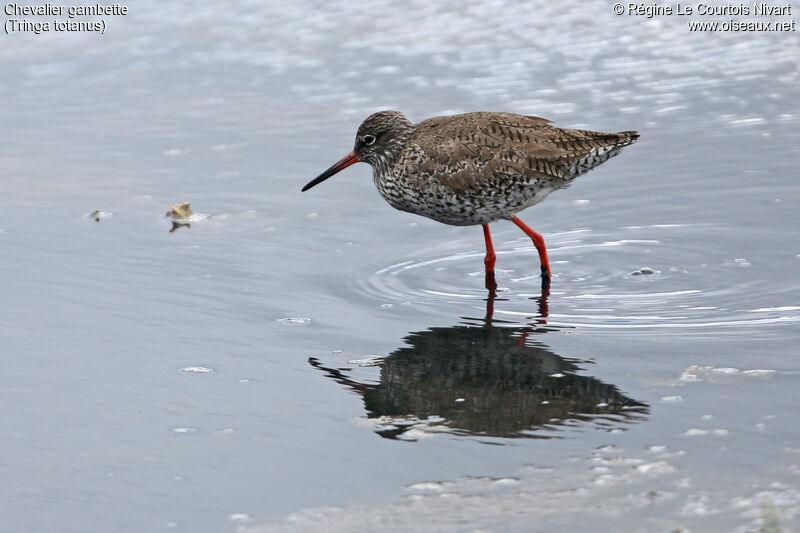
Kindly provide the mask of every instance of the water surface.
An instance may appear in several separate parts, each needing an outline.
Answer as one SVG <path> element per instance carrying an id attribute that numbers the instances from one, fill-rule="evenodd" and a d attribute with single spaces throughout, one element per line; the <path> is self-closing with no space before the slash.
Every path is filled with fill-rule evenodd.
<path id="1" fill-rule="evenodd" d="M 541 4 L 318 2 L 301 5 L 141 1 L 122 19 L 112 19 L 105 35 L 4 35 L 0 95 L 0 248 L 3 252 L 0 328 L 4 426 L 2 512 L 7 529 L 23 531 L 183 531 L 524 530 L 641 530 L 746 531 L 777 523 L 783 532 L 800 528 L 800 439 L 797 403 L 800 308 L 800 198 L 796 172 L 800 151 L 798 34 L 688 33 L 681 19 L 616 17 L 602 1 L 571 7 Z M 500 110 L 546 116 L 564 127 L 641 131 L 641 141 L 521 216 L 547 239 L 554 276 L 550 296 L 540 294 L 537 252 L 512 223 L 494 224 L 499 290 L 488 314 L 480 228 L 454 228 L 393 210 L 378 197 L 366 165 L 357 165 L 305 194 L 298 188 L 348 151 L 360 120 L 383 107 L 400 109 L 414 119 L 461 111 Z M 187 201 L 198 217 L 177 231 L 163 215 L 170 205 Z"/>

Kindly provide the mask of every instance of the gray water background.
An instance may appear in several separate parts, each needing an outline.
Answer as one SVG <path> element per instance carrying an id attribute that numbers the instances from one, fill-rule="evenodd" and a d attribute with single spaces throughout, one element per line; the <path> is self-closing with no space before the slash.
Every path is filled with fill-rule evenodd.
<path id="1" fill-rule="evenodd" d="M 800 444 L 798 336 L 800 317 L 800 198 L 797 177 L 800 140 L 800 41 L 795 33 L 690 33 L 683 18 L 614 16 L 610 3 L 405 2 L 213 3 L 142 1 L 124 17 L 109 18 L 106 34 L 2 35 L 0 50 L 0 288 L 0 330 L 2 438 L 0 512 L 4 531 L 405 531 L 409 530 L 622 531 L 751 531 L 777 522 L 780 531 L 800 530 Z M 380 386 L 382 360 L 388 360 L 428 333 L 436 342 L 458 327 L 486 327 L 480 228 L 452 228 L 390 209 L 375 191 L 367 165 L 357 165 L 305 194 L 299 188 L 351 149 L 356 127 L 369 113 L 384 108 L 400 109 L 413 119 L 472 110 L 499 110 L 545 116 L 561 126 L 613 131 L 639 129 L 641 141 L 521 216 L 546 238 L 555 275 L 546 318 L 541 313 L 537 255 L 527 238 L 508 222 L 493 224 L 500 291 L 493 328 L 510 327 L 509 339 L 529 331 L 527 347 L 594 386 L 608 385 L 646 408 L 635 420 L 589 416 L 562 419 L 512 437 L 462 429 L 439 418 L 374 416 L 359 393 L 320 367 L 362 384 Z M 188 201 L 199 215 L 191 227 L 169 232 L 168 205 Z M 86 215 L 96 209 L 106 214 L 98 223 Z M 645 266 L 654 274 L 631 275 Z"/>

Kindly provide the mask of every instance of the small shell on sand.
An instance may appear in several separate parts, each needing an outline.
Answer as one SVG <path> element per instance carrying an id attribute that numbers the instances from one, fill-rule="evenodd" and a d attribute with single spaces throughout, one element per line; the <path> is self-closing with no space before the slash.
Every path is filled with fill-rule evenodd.
<path id="1" fill-rule="evenodd" d="M 186 219 L 190 217 L 194 214 L 190 207 L 190 202 L 186 202 L 181 204 L 175 205 L 170 204 L 170 210 L 165 215 L 172 218 L 182 219 Z"/>

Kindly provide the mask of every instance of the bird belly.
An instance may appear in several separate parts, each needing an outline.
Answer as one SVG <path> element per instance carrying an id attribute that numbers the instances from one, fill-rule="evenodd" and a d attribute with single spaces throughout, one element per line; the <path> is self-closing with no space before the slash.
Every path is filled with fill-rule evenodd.
<path id="1" fill-rule="evenodd" d="M 458 192 L 444 185 L 427 183 L 425 187 L 396 183 L 389 184 L 384 182 L 377 187 L 385 200 L 396 209 L 420 215 L 448 225 L 463 226 L 485 224 L 501 219 L 508 219 L 516 213 L 537 204 L 553 191 L 561 187 L 545 187 L 522 183 L 513 184 L 507 187 L 491 188 L 476 191 L 470 190 Z"/>

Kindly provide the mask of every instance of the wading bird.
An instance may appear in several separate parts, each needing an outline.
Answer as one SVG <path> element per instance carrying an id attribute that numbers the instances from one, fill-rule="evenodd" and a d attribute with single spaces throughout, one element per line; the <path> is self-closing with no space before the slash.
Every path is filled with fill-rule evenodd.
<path id="1" fill-rule="evenodd" d="M 486 247 L 485 266 L 487 274 L 487 287 L 494 282 L 495 255 L 488 224 L 500 219 L 511 220 L 532 239 L 540 258 L 543 288 L 549 287 L 551 273 L 543 237 L 520 220 L 517 213 L 540 202 L 553 191 L 569 186 L 573 179 L 589 171 L 619 153 L 622 148 L 636 141 L 638 133 L 634 131 L 611 133 L 557 128 L 544 118 L 497 112 L 478 112 L 431 118 L 416 124 L 397 111 L 382 111 L 369 116 L 358 128 L 353 151 L 303 187 L 306 191 L 356 162 L 366 162 L 372 166 L 374 182 L 381 196 L 391 205 L 400 210 L 421 215 L 446 224 L 461 226 L 482 225 Z"/>

